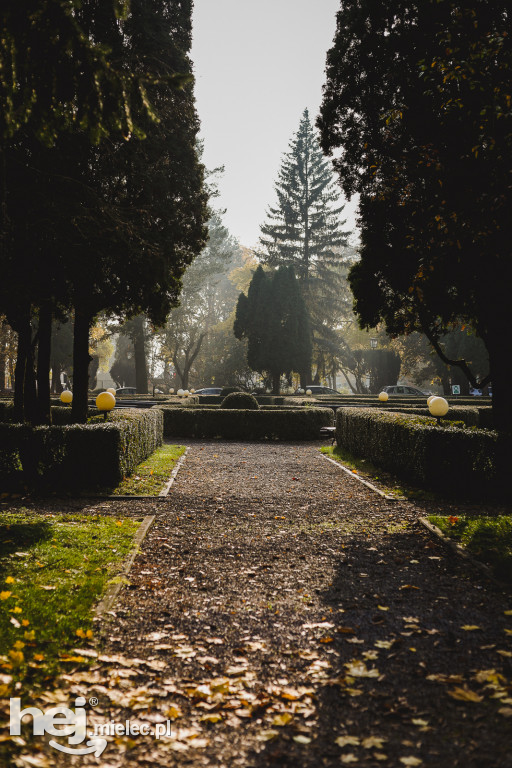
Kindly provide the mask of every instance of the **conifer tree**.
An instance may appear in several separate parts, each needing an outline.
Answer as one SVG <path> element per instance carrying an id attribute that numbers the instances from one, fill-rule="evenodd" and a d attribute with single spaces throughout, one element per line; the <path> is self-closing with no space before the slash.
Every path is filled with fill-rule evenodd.
<path id="1" fill-rule="evenodd" d="M 292 266 L 300 282 L 310 315 L 316 350 L 316 361 L 328 348 L 333 316 L 338 314 L 341 297 L 346 291 L 344 284 L 343 253 L 349 233 L 342 230 L 344 222 L 341 217 L 343 211 L 334 175 L 320 148 L 319 142 L 306 109 L 303 114 L 298 130 L 292 139 L 283 160 L 275 187 L 278 205 L 269 208 L 267 222 L 261 226 L 260 251 L 258 255 L 266 263 L 272 266 Z"/>
<path id="2" fill-rule="evenodd" d="M 248 338 L 248 350 L 247 357 L 249 366 L 260 373 L 267 372 L 272 379 L 274 394 L 279 394 L 280 376 L 295 371 L 300 372 L 302 376 L 311 367 L 311 337 L 308 312 L 303 299 L 298 281 L 291 266 L 283 266 L 274 272 L 266 273 L 260 265 L 252 278 L 247 295 L 240 294 L 235 317 L 234 332 L 237 339 Z"/>

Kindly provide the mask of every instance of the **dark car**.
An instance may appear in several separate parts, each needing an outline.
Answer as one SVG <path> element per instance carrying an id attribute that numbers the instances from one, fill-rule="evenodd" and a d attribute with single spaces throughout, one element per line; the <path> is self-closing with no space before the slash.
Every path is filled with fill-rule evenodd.
<path id="1" fill-rule="evenodd" d="M 203 388 L 195 390 L 193 394 L 196 395 L 220 395 L 222 391 L 222 387 L 212 387 L 208 388 Z"/>
<path id="2" fill-rule="evenodd" d="M 116 389 L 116 396 L 121 395 L 133 395 L 137 393 L 136 387 L 124 387 Z"/>
<path id="3" fill-rule="evenodd" d="M 296 390 L 295 394 L 304 394 L 310 390 L 312 395 L 340 395 L 341 393 L 334 389 L 325 386 L 317 385 L 308 385 L 304 390 L 300 389 Z"/>
<path id="4" fill-rule="evenodd" d="M 391 396 L 394 395 L 408 396 L 427 397 L 426 393 L 417 388 L 409 386 L 403 385 L 396 385 L 392 386 L 386 386 L 381 390 Z"/>

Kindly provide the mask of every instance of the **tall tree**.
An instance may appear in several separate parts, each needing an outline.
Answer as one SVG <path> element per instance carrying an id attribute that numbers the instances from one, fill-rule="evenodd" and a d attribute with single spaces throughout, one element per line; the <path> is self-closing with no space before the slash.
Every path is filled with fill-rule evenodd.
<path id="1" fill-rule="evenodd" d="M 342 229 L 344 222 L 340 219 L 344 206 L 340 204 L 340 196 L 331 167 L 324 157 L 306 108 L 301 119 L 298 131 L 293 137 L 283 160 L 275 187 L 278 205 L 269 209 L 267 222 L 261 226 L 260 251 L 258 255 L 264 263 L 274 266 L 292 266 L 301 284 L 305 300 L 309 311 L 316 348 L 317 361 L 330 350 L 332 339 L 332 317 L 339 307 L 340 296 L 343 292 L 344 275 L 340 269 L 344 259 L 343 250 L 347 245 L 349 233 Z"/>
<path id="2" fill-rule="evenodd" d="M 251 368 L 261 373 L 267 372 L 271 376 L 274 394 L 280 394 L 280 376 L 295 371 L 302 374 L 311 367 L 311 336 L 308 314 L 298 281 L 291 266 L 282 266 L 277 271 L 266 273 L 260 265 L 255 272 L 246 295 L 241 293 L 238 301 L 234 326 L 234 333 L 237 338 L 248 338 L 248 363 Z"/>
<path id="3" fill-rule="evenodd" d="M 162 343 L 162 354 L 166 363 L 172 363 L 179 378 L 179 386 L 188 390 L 194 365 L 201 350 L 208 347 L 210 334 L 215 325 L 227 318 L 236 299 L 233 295 L 233 302 L 226 302 L 222 288 L 227 280 L 231 265 L 238 255 L 240 247 L 223 224 L 221 211 L 213 211 L 208 224 L 209 239 L 207 245 L 187 270 L 184 277 L 180 306 L 172 310 L 161 335 Z"/>
<path id="4" fill-rule="evenodd" d="M 347 195 L 360 193 L 361 260 L 351 271 L 350 279 L 361 324 L 374 327 L 382 319 L 391 335 L 422 330 L 446 361 L 463 369 L 474 386 L 477 382 L 463 359 L 447 359 L 438 340 L 459 321 L 473 327 L 487 347 L 493 384 L 493 409 L 497 428 L 512 432 L 512 403 L 508 388 L 512 375 L 512 359 L 502 347 L 502 329 L 508 325 L 508 295 L 512 277 L 509 167 L 512 147 L 510 79 L 512 68 L 512 17 L 508 3 L 473 0 L 462 5 L 454 0 L 428 0 L 420 3 L 407 0 L 344 0 L 337 21 L 337 36 L 328 57 L 327 80 L 319 123 L 323 149 L 336 155 L 334 162 Z"/>

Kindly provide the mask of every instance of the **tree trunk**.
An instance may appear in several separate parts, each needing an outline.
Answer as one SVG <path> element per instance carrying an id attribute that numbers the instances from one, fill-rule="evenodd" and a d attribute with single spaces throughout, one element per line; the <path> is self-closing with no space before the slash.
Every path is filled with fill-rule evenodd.
<path id="1" fill-rule="evenodd" d="M 51 424 L 50 391 L 50 381 L 49 377 L 50 371 L 51 340 L 52 330 L 52 311 L 50 302 L 46 301 L 41 303 L 39 314 L 37 369 L 37 404 L 36 423 L 47 425 Z"/>
<path id="2" fill-rule="evenodd" d="M 88 372 L 90 360 L 92 359 L 89 353 L 89 336 L 92 323 L 92 318 L 90 313 L 75 305 L 74 335 L 73 333 L 73 396 L 72 407 L 73 421 L 76 423 L 86 423 L 88 412 L 88 388 L 89 376 Z"/>
<path id="3" fill-rule="evenodd" d="M 25 371 L 29 354 L 31 339 L 30 321 L 28 325 L 24 322 L 17 326 L 18 337 L 16 362 L 15 369 L 14 392 L 14 420 L 22 423 L 25 419 L 25 399 L 24 395 L 25 383 Z"/>
<path id="4" fill-rule="evenodd" d="M 148 394 L 148 378 L 146 356 L 145 339 L 144 316 L 140 315 L 133 320 L 134 328 L 132 336 L 132 340 L 134 345 L 134 354 L 136 378 L 136 389 L 138 394 Z"/>
<path id="5" fill-rule="evenodd" d="M 490 371 L 492 384 L 492 408 L 494 428 L 501 432 L 512 434 L 512 400 L 510 389 L 512 382 L 512 357 L 506 347 L 500 339 L 500 333 L 491 336 L 492 341 L 488 341 L 487 346 L 489 354 Z"/>

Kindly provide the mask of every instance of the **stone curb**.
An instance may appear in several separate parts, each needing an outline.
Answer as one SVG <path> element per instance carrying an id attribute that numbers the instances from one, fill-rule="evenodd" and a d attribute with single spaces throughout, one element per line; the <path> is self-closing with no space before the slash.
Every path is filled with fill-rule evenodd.
<path id="1" fill-rule="evenodd" d="M 167 484 L 163 490 L 159 493 L 157 498 L 165 498 L 169 493 L 170 489 L 173 484 L 175 480 L 179 470 L 184 462 L 190 447 L 186 447 L 184 452 L 179 459 L 174 468 L 172 472 L 169 480 Z"/>
<path id="2" fill-rule="evenodd" d="M 418 519 L 421 525 L 422 525 L 455 553 L 464 559 L 477 570 L 501 588 L 506 587 L 510 588 L 509 584 L 499 579 L 495 576 L 491 567 L 483 563 L 467 552 L 464 547 L 448 537 L 436 526 L 428 521 L 426 518 L 420 517 Z"/>
<path id="3" fill-rule="evenodd" d="M 382 497 L 388 500 L 399 501 L 400 499 L 394 496 L 385 493 L 381 490 L 369 482 L 362 478 L 357 474 L 356 474 L 339 462 L 329 457 L 322 453 L 319 454 L 319 455 L 336 466 L 347 474 L 354 479 L 358 481 L 377 493 Z"/>
<path id="4" fill-rule="evenodd" d="M 111 610 L 114 603 L 124 582 L 124 578 L 126 578 L 140 549 L 141 545 L 156 517 L 155 515 L 151 515 L 144 518 L 134 538 L 133 546 L 125 562 L 121 571 L 115 576 L 116 582 L 109 585 L 104 595 L 96 607 L 94 613 L 94 620 L 98 620 L 102 618 L 104 614 Z"/>

